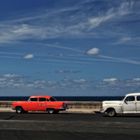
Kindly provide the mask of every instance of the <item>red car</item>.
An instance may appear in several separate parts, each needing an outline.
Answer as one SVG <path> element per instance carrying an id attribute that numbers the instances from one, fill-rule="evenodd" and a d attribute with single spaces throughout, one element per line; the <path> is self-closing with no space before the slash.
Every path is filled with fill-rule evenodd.
<path id="1" fill-rule="evenodd" d="M 58 113 L 59 111 L 66 110 L 67 108 L 67 104 L 61 101 L 56 101 L 56 99 L 51 96 L 32 96 L 27 100 L 29 101 L 16 101 L 12 103 L 12 109 L 17 111 L 15 112 L 19 114 L 22 113 L 24 113 L 30 111 L 45 111 L 49 113 L 49 114 Z"/>

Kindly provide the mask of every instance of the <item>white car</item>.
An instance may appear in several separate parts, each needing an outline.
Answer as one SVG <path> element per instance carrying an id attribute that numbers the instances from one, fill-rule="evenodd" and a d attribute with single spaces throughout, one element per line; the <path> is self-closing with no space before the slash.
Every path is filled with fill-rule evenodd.
<path id="1" fill-rule="evenodd" d="M 105 117 L 106 116 L 112 117 L 118 114 L 133 114 L 140 113 L 140 93 L 130 93 L 132 94 L 127 94 L 122 101 L 103 101 L 102 104 L 102 108 L 101 113 L 104 113 Z"/>

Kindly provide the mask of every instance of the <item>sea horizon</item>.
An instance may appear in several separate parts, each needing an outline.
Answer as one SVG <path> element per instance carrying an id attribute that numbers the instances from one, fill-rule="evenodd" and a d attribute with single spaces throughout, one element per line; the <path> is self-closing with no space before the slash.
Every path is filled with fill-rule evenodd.
<path id="1" fill-rule="evenodd" d="M 97 101 L 112 100 L 119 100 L 123 99 L 124 96 L 52 96 L 55 98 L 59 101 Z M 29 96 L 0 96 L 0 101 L 21 101 L 28 100 Z"/>

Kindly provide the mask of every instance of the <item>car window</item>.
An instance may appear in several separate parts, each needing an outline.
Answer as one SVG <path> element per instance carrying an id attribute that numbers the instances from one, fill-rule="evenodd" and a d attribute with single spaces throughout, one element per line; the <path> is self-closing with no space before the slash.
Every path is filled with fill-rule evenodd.
<path id="1" fill-rule="evenodd" d="M 140 101 L 140 96 L 137 96 L 137 101 Z"/>
<path id="2" fill-rule="evenodd" d="M 30 101 L 37 101 L 37 98 L 30 98 Z"/>
<path id="3" fill-rule="evenodd" d="M 56 100 L 53 96 L 52 98 L 51 96 L 50 101 L 56 101 Z"/>
<path id="4" fill-rule="evenodd" d="M 39 101 L 47 101 L 47 99 L 45 98 L 39 98 Z"/>
<path id="5" fill-rule="evenodd" d="M 135 101 L 135 97 L 133 96 L 129 96 L 127 97 L 126 97 L 125 101 L 128 102 Z"/>

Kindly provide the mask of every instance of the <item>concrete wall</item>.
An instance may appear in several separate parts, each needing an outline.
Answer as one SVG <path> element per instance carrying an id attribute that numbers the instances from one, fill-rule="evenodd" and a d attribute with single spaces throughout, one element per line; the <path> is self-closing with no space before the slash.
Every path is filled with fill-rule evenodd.
<path id="1" fill-rule="evenodd" d="M 12 101 L 0 101 L 0 108 L 6 108 L 11 107 L 11 105 Z"/>
<path id="2" fill-rule="evenodd" d="M 82 108 L 87 109 L 101 109 L 101 102 L 97 102 L 91 101 L 90 102 L 84 101 L 71 101 L 67 103 L 69 108 L 73 108 L 82 109 Z"/>
<path id="3" fill-rule="evenodd" d="M 70 101 L 66 102 L 68 106 L 69 109 L 88 109 L 88 110 L 90 109 L 93 110 L 91 109 L 96 110 L 100 110 L 101 108 L 101 102 L 89 101 L 91 102 L 83 101 Z M 11 108 L 12 101 L 0 101 L 0 108 Z"/>

